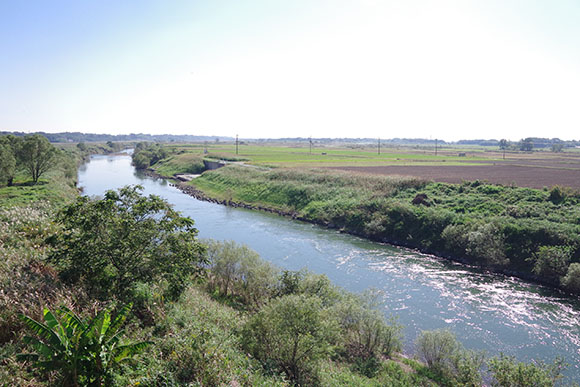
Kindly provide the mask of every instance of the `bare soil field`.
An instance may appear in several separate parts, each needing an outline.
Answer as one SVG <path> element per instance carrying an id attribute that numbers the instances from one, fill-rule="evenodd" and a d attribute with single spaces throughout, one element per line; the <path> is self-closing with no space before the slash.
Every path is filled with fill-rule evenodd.
<path id="1" fill-rule="evenodd" d="M 487 163 L 483 162 L 482 165 L 448 166 L 396 166 L 350 167 L 330 167 L 336 169 L 364 173 L 387 175 L 413 176 L 441 182 L 458 183 L 464 181 L 485 180 L 491 183 L 536 188 L 550 187 L 556 185 L 566 186 L 580 191 L 580 163 L 570 161 L 562 162 L 551 160 L 535 159 L 537 160 L 512 160 L 503 162 Z"/>

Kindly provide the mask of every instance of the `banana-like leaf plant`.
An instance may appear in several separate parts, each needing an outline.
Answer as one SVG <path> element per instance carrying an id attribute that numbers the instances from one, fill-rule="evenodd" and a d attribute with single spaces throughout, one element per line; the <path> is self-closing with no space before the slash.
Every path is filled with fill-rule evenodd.
<path id="1" fill-rule="evenodd" d="M 28 336 L 24 337 L 24 341 L 35 349 L 35 353 L 18 355 L 20 359 L 29 361 L 40 370 L 45 372 L 58 371 L 62 377 L 62 385 L 79 386 L 94 386 L 109 385 L 115 366 L 124 361 L 128 360 L 148 346 L 152 342 L 141 342 L 129 344 L 121 344 L 120 339 L 123 325 L 131 308 L 130 304 L 122 308 L 113 319 L 110 310 L 104 310 L 88 321 L 83 320 L 68 308 L 62 307 L 53 314 L 49 309 L 44 309 L 44 324 L 22 314 L 21 318 L 37 337 Z"/>

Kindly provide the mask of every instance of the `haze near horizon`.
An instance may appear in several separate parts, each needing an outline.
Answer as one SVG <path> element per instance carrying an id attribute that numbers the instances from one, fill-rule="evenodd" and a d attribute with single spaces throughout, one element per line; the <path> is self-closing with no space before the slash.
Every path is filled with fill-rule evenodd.
<path id="1" fill-rule="evenodd" d="M 522 1 L 309 1 L 175 1 L 170 3 L 155 0 L 120 2 L 109 0 L 94 2 L 57 1 L 3 2 L 0 6 L 0 130 L 57 132 L 70 131 L 119 134 L 136 133 L 240 136 L 246 138 L 313 137 L 407 137 L 438 138 L 450 141 L 478 138 L 558 137 L 565 140 L 578 138 L 580 95 L 580 4 L 572 0 L 550 3 L 538 0 Z"/>

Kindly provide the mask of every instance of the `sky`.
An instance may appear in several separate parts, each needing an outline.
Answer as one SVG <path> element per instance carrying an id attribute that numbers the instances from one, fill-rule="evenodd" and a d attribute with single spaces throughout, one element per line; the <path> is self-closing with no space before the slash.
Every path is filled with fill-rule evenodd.
<path id="1" fill-rule="evenodd" d="M 32 0 L 22 1 L 0 0 L 0 130 L 32 132 L 72 131 L 119 134 L 135 133 L 239 136 L 245 138 L 316 137 L 428 138 L 445 140 L 540 137 L 580 140 L 580 0 L 396 0 L 228 0 L 102 0 L 94 1 Z"/>

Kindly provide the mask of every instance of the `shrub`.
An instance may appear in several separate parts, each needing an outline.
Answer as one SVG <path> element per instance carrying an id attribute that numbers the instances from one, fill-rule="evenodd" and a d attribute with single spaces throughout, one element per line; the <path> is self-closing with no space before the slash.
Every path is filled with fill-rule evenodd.
<path id="1" fill-rule="evenodd" d="M 566 274 L 561 280 L 561 283 L 564 288 L 569 291 L 573 293 L 580 294 L 580 263 L 571 263 Z"/>
<path id="2" fill-rule="evenodd" d="M 345 354 L 347 359 L 351 361 L 361 359 L 365 361 L 371 358 L 378 358 L 382 356 L 390 357 L 395 352 L 400 350 L 401 346 L 401 333 L 402 327 L 393 320 L 387 325 L 382 314 L 368 298 L 352 295 L 345 295 L 343 299 L 334 307 L 334 312 L 343 333 L 343 340 L 345 344 Z"/>
<path id="3" fill-rule="evenodd" d="M 244 327 L 242 333 L 243 347 L 264 365 L 285 373 L 290 380 L 299 385 L 313 385 L 318 384 L 317 369 L 317 362 L 332 353 L 331 344 L 338 335 L 338 327 L 322 308 L 322 303 L 318 298 L 301 295 L 288 295 L 274 300 L 263 308 L 248 321 Z"/>
<path id="4" fill-rule="evenodd" d="M 235 295 L 245 304 L 256 309 L 266 302 L 274 292 L 277 279 L 276 275 L 277 271 L 271 263 L 261 259 L 257 253 L 244 245 L 239 245 L 232 241 L 223 242 L 213 241 L 208 241 L 207 255 L 210 266 L 210 277 L 208 283 L 210 290 L 217 290 L 222 296 Z"/>
<path id="5" fill-rule="evenodd" d="M 423 331 L 418 337 L 415 343 L 417 347 L 417 351 L 420 357 L 427 365 L 431 369 L 439 371 L 443 371 L 449 367 L 449 363 L 453 355 L 460 349 L 460 345 L 454 334 L 447 330 L 436 330 L 432 331 Z"/>
<path id="6" fill-rule="evenodd" d="M 562 371 L 567 367 L 562 358 L 558 358 L 551 364 L 547 364 L 541 361 L 530 363 L 517 362 L 514 357 L 507 356 L 501 353 L 500 356 L 492 358 L 488 362 L 488 366 L 491 372 L 494 386 L 507 387 L 553 387 L 556 381 L 562 378 Z"/>
<path id="7" fill-rule="evenodd" d="M 538 275 L 549 281 L 557 283 L 559 282 L 560 278 L 566 274 L 573 252 L 571 247 L 565 246 L 540 246 L 538 250 L 534 255 L 532 259 L 534 262 L 533 272 Z"/>
<path id="8" fill-rule="evenodd" d="M 463 386 L 477 386 L 481 384 L 481 378 L 480 369 L 484 361 L 483 353 L 466 350 L 457 340 L 454 334 L 447 330 L 436 330 L 432 331 L 423 331 L 416 340 L 417 351 L 421 359 L 425 361 L 428 367 L 437 374 L 448 380 Z"/>

